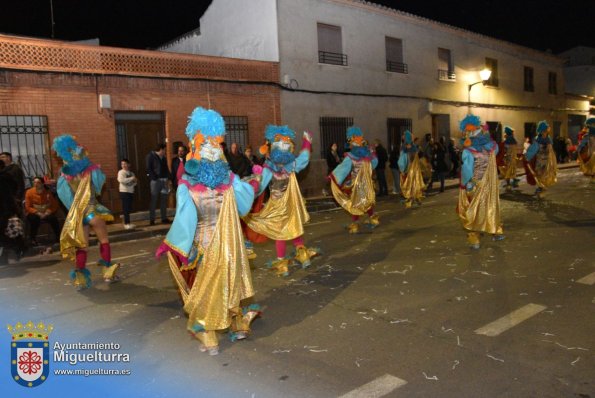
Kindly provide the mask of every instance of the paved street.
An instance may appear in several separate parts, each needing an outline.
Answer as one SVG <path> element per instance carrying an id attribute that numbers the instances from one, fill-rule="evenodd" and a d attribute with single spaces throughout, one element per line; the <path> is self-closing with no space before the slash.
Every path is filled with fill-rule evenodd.
<path id="1" fill-rule="evenodd" d="M 95 287 L 77 294 L 67 278 L 71 266 L 56 254 L 26 258 L 22 262 L 0 267 L 0 292 L 3 323 L 42 320 L 55 325 L 54 342 L 118 342 L 131 356 L 132 376 L 105 377 L 107 392 L 125 385 L 134 386 L 136 396 L 172 396 L 192 392 L 192 396 L 293 397 L 570 397 L 595 398 L 595 189 L 575 168 L 560 172 L 559 182 L 542 201 L 535 200 L 526 184 L 519 192 L 500 196 L 506 239 L 495 243 L 484 236 L 481 251 L 470 251 L 455 213 L 457 189 L 428 197 L 420 208 L 407 210 L 392 196 L 378 203 L 382 226 L 353 236 L 344 231 L 349 218 L 342 210 L 313 214 L 306 233 L 306 244 L 320 247 L 324 252 L 308 270 L 294 270 L 288 278 L 278 278 L 263 266 L 273 255 L 273 242 L 258 246 L 253 277 L 258 302 L 264 307 L 264 316 L 253 323 L 253 335 L 247 340 L 232 344 L 222 335 L 220 356 L 210 357 L 198 351 L 198 343 L 185 333 L 186 319 L 165 259 L 158 263 L 152 255 L 162 236 L 113 244 L 113 256 L 121 261 L 123 282 L 109 286 L 102 283 L 93 265 Z M 62 386 L 76 397 L 72 379 L 52 375 L 45 385 Z M 90 261 L 98 257 L 97 247 L 90 249 Z M 16 393 L 26 391 L 7 379 Z"/>

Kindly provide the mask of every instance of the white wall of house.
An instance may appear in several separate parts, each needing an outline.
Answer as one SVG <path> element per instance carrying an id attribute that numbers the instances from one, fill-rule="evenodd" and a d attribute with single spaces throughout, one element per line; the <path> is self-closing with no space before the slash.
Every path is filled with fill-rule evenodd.
<path id="1" fill-rule="evenodd" d="M 564 69 L 566 84 L 566 92 L 581 95 L 595 96 L 595 48 L 579 46 L 559 54 L 558 55 L 568 60 Z"/>
<path id="2" fill-rule="evenodd" d="M 278 62 L 279 58 L 278 48 L 276 0 L 214 0 L 200 19 L 200 34 L 191 34 L 160 47 L 161 51 L 188 53 L 235 58 Z"/>

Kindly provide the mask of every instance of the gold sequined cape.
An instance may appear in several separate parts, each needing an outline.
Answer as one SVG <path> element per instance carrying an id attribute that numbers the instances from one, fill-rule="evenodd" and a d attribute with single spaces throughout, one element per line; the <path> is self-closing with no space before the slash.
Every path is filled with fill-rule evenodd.
<path id="1" fill-rule="evenodd" d="M 556 156 L 553 150 L 552 145 L 547 145 L 547 159 L 545 163 L 541 165 L 536 162 L 529 162 L 527 165 L 529 172 L 534 176 L 537 186 L 541 188 L 546 188 L 553 185 L 557 182 L 557 163 Z M 535 156 L 539 156 L 539 153 Z"/>
<path id="2" fill-rule="evenodd" d="M 226 189 L 215 229 L 209 245 L 205 248 L 202 260 L 197 269 L 196 278 L 190 290 L 180 271 L 178 262 L 172 254 L 168 252 L 170 268 L 180 290 L 184 303 L 184 309 L 189 316 L 188 323 L 189 328 L 198 323 L 202 325 L 205 330 L 219 330 L 228 328 L 232 320 L 232 310 L 237 309 L 240 305 L 241 300 L 254 296 L 254 292 L 249 264 L 245 247 L 233 189 Z"/>
<path id="3" fill-rule="evenodd" d="M 426 184 L 424 183 L 422 170 L 418 154 L 416 152 L 409 166 L 406 174 L 401 174 L 401 190 L 402 194 L 406 200 L 419 200 L 424 197 L 423 193 L 426 188 Z"/>
<path id="4" fill-rule="evenodd" d="M 89 204 L 91 197 L 91 174 L 86 174 L 80 178 L 73 200 L 65 220 L 60 236 L 60 251 L 63 258 L 75 261 L 76 250 L 88 247 L 83 225 L 83 221 L 86 215 L 85 212 Z"/>
<path id="5" fill-rule="evenodd" d="M 287 189 L 281 197 L 277 199 L 271 196 L 260 212 L 256 213 L 250 213 L 243 218 L 244 222 L 254 231 L 274 240 L 291 240 L 304 235 L 304 230 L 303 225 L 309 221 L 310 217 L 306 209 L 305 202 L 302 196 L 294 173 L 290 173 Z"/>
<path id="6" fill-rule="evenodd" d="M 482 179 L 476 185 L 474 189 L 470 192 L 465 189 L 459 189 L 458 213 L 464 228 L 470 231 L 481 232 L 492 234 L 502 234 L 503 232 L 501 221 L 499 196 L 498 177 L 497 167 L 494 152 L 489 155 L 488 165 Z"/>
<path id="7" fill-rule="evenodd" d="M 358 216 L 363 215 L 371 208 L 375 205 L 375 193 L 374 184 L 372 178 L 372 170 L 370 161 L 363 161 L 353 182 L 350 189 L 342 190 L 340 186 L 333 180 L 331 180 L 331 189 L 334 197 L 338 204 L 351 214 Z"/>
<path id="8" fill-rule="evenodd" d="M 500 173 L 503 179 L 512 179 L 516 178 L 517 172 L 517 145 L 506 145 L 506 153 L 504 156 L 504 165 L 499 167 Z"/>

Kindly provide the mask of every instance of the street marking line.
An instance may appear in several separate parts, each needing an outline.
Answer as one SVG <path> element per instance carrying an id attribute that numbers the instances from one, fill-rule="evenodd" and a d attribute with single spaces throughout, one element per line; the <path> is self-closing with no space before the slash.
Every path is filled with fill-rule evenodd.
<path id="1" fill-rule="evenodd" d="M 149 252 L 145 252 L 141 253 L 132 255 L 125 256 L 113 258 L 111 259 L 112 261 L 119 260 L 136 257 L 143 256 L 144 256 L 151 253 Z"/>
<path id="2" fill-rule="evenodd" d="M 502 317 L 497 320 L 486 325 L 476 330 L 475 333 L 492 337 L 496 336 L 528 319 L 546 309 L 547 307 L 542 305 L 530 303 Z"/>
<path id="3" fill-rule="evenodd" d="M 576 281 L 578 283 L 589 285 L 591 285 L 595 284 L 595 272 L 592 273 Z"/>
<path id="4" fill-rule="evenodd" d="M 339 397 L 340 398 L 378 398 L 386 395 L 398 388 L 408 383 L 406 381 L 389 374 L 386 374 L 349 392 Z"/>
<path id="5" fill-rule="evenodd" d="M 331 221 L 322 221 L 318 222 L 305 224 L 305 226 L 311 226 L 318 225 L 322 224 L 331 223 Z"/>

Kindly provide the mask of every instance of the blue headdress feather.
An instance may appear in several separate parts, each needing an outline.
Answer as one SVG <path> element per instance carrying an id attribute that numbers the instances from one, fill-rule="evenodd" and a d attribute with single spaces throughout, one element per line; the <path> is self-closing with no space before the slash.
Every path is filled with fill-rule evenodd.
<path id="1" fill-rule="evenodd" d="M 505 135 L 512 135 L 514 133 L 514 129 L 513 129 L 509 126 L 505 126 L 504 129 Z"/>
<path id="2" fill-rule="evenodd" d="M 286 125 L 281 126 L 275 125 L 267 125 L 265 132 L 265 139 L 270 142 L 274 142 L 276 135 L 280 135 L 284 136 L 289 137 L 292 141 L 295 140 L 295 132 Z"/>
<path id="3" fill-rule="evenodd" d="M 347 140 L 350 141 L 353 137 L 358 136 L 363 136 L 363 133 L 360 128 L 356 126 L 352 126 L 347 129 Z"/>
<path id="4" fill-rule="evenodd" d="M 74 162 L 73 153 L 81 154 L 82 149 L 75 140 L 73 136 L 67 134 L 63 134 L 55 138 L 52 145 L 52 148 L 65 163 L 69 163 Z"/>
<path id="5" fill-rule="evenodd" d="M 592 118 L 588 118 L 585 122 L 585 126 L 589 128 L 595 128 L 595 117 L 590 117 Z"/>
<path id="6" fill-rule="evenodd" d="M 217 112 L 213 110 L 207 110 L 201 107 L 196 107 L 189 117 L 189 121 L 185 133 L 191 141 L 195 136 L 199 132 L 206 137 L 213 137 L 225 135 L 225 123 L 221 115 Z"/>
<path id="7" fill-rule="evenodd" d="M 460 131 L 465 132 L 466 130 L 466 126 L 469 125 L 475 126 L 477 130 L 481 128 L 481 121 L 479 117 L 475 115 L 469 114 L 462 120 L 461 120 L 459 128 L 460 128 Z"/>
<path id="8" fill-rule="evenodd" d="M 538 123 L 536 131 L 538 135 L 539 134 L 540 134 L 548 129 L 549 127 L 548 123 L 544 120 L 543 120 Z"/>
<path id="9" fill-rule="evenodd" d="M 404 134 L 404 136 L 405 144 L 410 145 L 414 144 L 413 143 L 413 138 L 412 133 L 408 130 L 406 130 Z"/>

